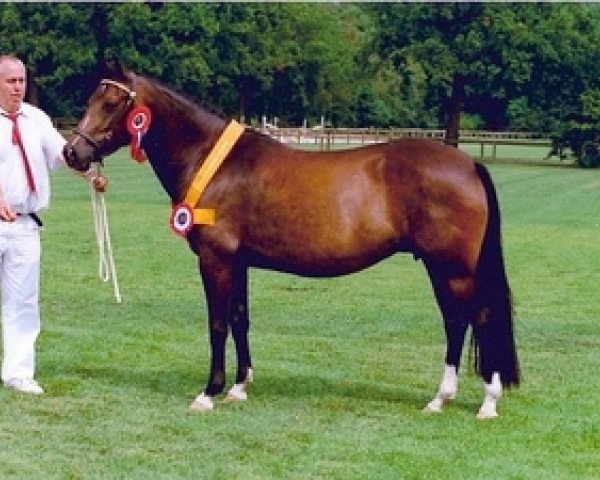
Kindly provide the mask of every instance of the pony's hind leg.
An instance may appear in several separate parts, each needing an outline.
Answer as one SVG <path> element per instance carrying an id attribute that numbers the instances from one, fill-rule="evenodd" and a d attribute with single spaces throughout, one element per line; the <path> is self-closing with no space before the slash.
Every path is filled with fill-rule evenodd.
<path id="1" fill-rule="evenodd" d="M 464 295 L 466 290 L 470 290 L 471 281 L 467 279 L 452 279 L 445 273 L 445 269 L 439 265 L 435 266 L 432 262 L 426 262 L 426 266 L 429 273 L 436 298 L 443 318 L 447 344 L 447 349 L 443 375 L 436 395 L 425 407 L 425 412 L 438 413 L 443 410 L 444 405 L 455 398 L 458 388 L 458 373 L 465 336 L 468 325 L 468 303 L 455 292 L 452 286 L 460 285 L 459 292 Z"/>
<path id="2" fill-rule="evenodd" d="M 437 394 L 435 396 L 425 407 L 424 411 L 431 413 L 438 413 L 442 411 L 445 404 L 455 398 L 458 387 L 458 367 L 455 365 L 445 364 L 444 371 Z"/>
<path id="3" fill-rule="evenodd" d="M 499 372 L 494 372 L 490 383 L 484 383 L 484 399 L 477 415 L 477 419 L 488 419 L 497 417 L 496 405 L 502 394 L 502 385 Z"/>
<path id="4" fill-rule="evenodd" d="M 241 265 L 234 270 L 232 300 L 230 305 L 229 320 L 237 354 L 237 371 L 235 383 L 228 392 L 224 400 L 226 402 L 232 402 L 245 401 L 247 398 L 247 387 L 253 380 L 253 374 L 248 337 L 249 331 L 248 286 L 248 270 L 245 265 Z"/>
<path id="5" fill-rule="evenodd" d="M 497 317 L 503 315 L 508 318 L 510 310 L 510 298 L 502 290 L 486 294 L 482 300 L 480 291 L 475 290 L 475 280 L 470 277 L 455 277 L 449 278 L 436 274 L 430 268 L 430 274 L 439 306 L 443 316 L 447 342 L 447 349 L 444 373 L 437 393 L 433 400 L 428 403 L 424 410 L 431 412 L 441 412 L 445 404 L 456 396 L 458 385 L 458 373 L 466 331 L 471 323 L 477 345 L 476 356 L 477 367 L 484 380 L 484 399 L 476 417 L 480 419 L 497 418 L 496 405 L 503 392 L 502 372 L 509 372 L 508 378 L 515 378 L 509 374 L 517 370 L 515 358 L 511 324 L 509 320 L 498 321 Z M 495 304 L 487 299 L 491 294 L 498 298 Z M 482 303 L 489 306 L 481 307 Z"/>

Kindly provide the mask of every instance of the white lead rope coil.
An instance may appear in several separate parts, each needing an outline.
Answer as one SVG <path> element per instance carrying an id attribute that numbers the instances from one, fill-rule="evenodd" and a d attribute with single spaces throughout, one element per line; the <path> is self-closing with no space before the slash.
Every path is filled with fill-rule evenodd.
<path id="1" fill-rule="evenodd" d="M 101 280 L 107 282 L 112 279 L 114 295 L 117 303 L 121 303 L 121 296 L 120 292 L 110 236 L 106 206 L 104 194 L 96 191 L 90 181 L 92 209 L 95 234 L 99 252 L 99 266 L 98 273 Z"/>

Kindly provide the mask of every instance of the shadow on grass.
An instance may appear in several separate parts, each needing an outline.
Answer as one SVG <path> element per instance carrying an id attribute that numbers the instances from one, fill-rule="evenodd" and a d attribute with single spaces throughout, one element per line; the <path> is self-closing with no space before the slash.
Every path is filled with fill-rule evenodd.
<path id="1" fill-rule="evenodd" d="M 416 410 L 421 410 L 436 392 L 428 388 L 412 387 L 408 384 L 379 384 L 371 382 L 329 378 L 323 375 L 308 375 L 293 373 L 282 375 L 261 372 L 249 389 L 249 399 L 259 399 L 263 402 L 269 399 L 311 400 L 320 399 L 325 401 L 350 399 L 359 404 L 372 402 L 404 405 Z M 144 368 L 108 367 L 74 368 L 71 373 L 91 380 L 95 384 L 101 383 L 108 386 L 116 386 L 116 391 L 135 390 L 137 396 L 148 393 L 170 397 L 180 397 L 189 402 L 204 389 L 206 377 L 202 377 L 189 370 L 159 369 Z M 480 397 L 469 397 L 465 396 L 452 402 L 452 408 L 470 412 L 475 412 L 479 405 Z M 229 388 L 233 380 L 233 374 L 225 387 L 224 392 Z"/>
<path id="2" fill-rule="evenodd" d="M 437 384 L 432 389 L 419 387 L 401 381 L 397 384 L 383 384 L 364 381 L 341 379 L 333 379 L 320 375 L 311 375 L 293 374 L 282 376 L 267 374 L 260 377 L 251 388 L 251 393 L 255 395 L 295 399 L 300 398 L 312 399 L 319 397 L 330 399 L 354 399 L 358 404 L 371 402 L 404 405 L 416 410 L 422 410 L 429 401 L 433 398 Z M 454 408 L 470 412 L 476 411 L 479 405 L 480 398 L 467 398 L 461 399 L 460 397 L 452 403 Z"/>

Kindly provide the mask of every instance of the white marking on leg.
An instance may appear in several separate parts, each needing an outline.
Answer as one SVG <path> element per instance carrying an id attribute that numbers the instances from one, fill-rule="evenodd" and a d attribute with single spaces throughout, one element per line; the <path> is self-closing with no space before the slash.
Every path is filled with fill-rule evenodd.
<path id="1" fill-rule="evenodd" d="M 443 375 L 438 392 L 433 400 L 428 403 L 424 410 L 431 413 L 438 413 L 442 411 L 444 405 L 455 398 L 458 386 L 458 375 L 456 366 L 450 365 L 445 365 Z"/>
<path id="2" fill-rule="evenodd" d="M 491 384 L 484 384 L 484 399 L 477 415 L 477 419 L 485 419 L 496 418 L 498 415 L 496 409 L 497 402 L 502 395 L 502 384 L 501 384 L 499 372 L 494 372 L 492 376 Z"/>
<path id="3" fill-rule="evenodd" d="M 253 381 L 253 370 L 249 367 L 245 381 L 242 383 L 238 383 L 234 384 L 228 392 L 226 396 L 223 401 L 226 403 L 230 403 L 243 401 L 247 400 L 248 396 L 246 391 L 247 385 Z"/>
<path id="4" fill-rule="evenodd" d="M 204 412 L 209 411 L 214 409 L 214 402 L 212 397 L 206 395 L 203 391 L 202 393 L 198 395 L 195 399 L 190 405 L 189 410 L 197 412 Z"/>
<path id="5" fill-rule="evenodd" d="M 228 392 L 226 396 L 223 401 L 226 403 L 230 403 L 243 401 L 247 400 L 246 383 L 239 383 L 238 384 L 234 384 Z"/>

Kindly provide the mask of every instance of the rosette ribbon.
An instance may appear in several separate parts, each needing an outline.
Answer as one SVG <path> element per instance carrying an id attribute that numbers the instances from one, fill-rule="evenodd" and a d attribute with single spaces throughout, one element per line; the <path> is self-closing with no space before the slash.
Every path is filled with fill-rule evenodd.
<path id="1" fill-rule="evenodd" d="M 141 144 L 143 137 L 149 130 L 152 120 L 152 114 L 150 109 L 146 105 L 140 104 L 134 106 L 129 113 L 126 121 L 127 125 L 127 129 L 131 136 L 131 146 L 130 151 L 132 158 L 141 163 L 147 159 L 146 152 L 142 149 Z"/>

